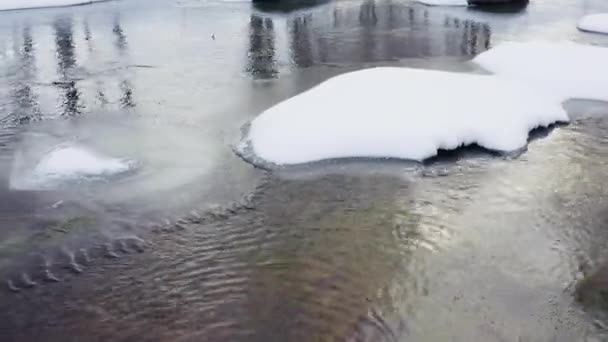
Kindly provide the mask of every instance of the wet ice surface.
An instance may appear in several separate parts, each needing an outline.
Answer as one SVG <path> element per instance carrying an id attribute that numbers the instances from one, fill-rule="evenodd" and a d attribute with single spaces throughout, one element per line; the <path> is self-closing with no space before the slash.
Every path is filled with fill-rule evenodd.
<path id="1" fill-rule="evenodd" d="M 319 2 L 309 8 L 257 7 L 247 2 L 136 0 L 24 13 L 3 13 L 0 22 L 0 182 L 0 275 L 21 289 L 17 292 L 0 291 L 0 341 L 177 341 L 232 340 L 254 341 L 365 340 L 544 341 L 603 340 L 601 314 L 573 302 L 576 281 L 601 266 L 605 256 L 605 204 L 607 106 L 595 101 L 568 104 L 573 123 L 541 134 L 519 158 L 498 157 L 474 149 L 448 154 L 424 165 L 382 160 L 329 162 L 272 172 L 255 169 L 234 154 L 231 145 L 239 140 L 242 126 L 269 107 L 338 74 L 376 65 L 420 67 L 454 71 L 483 72 L 467 61 L 489 47 L 508 40 L 564 39 L 607 46 L 606 37 L 578 32 L 575 24 L 583 14 L 608 10 L 604 1 L 534 1 L 525 9 L 502 8 L 488 12 L 464 8 L 432 8 L 407 2 L 371 1 Z M 138 161 L 134 171 L 94 180 L 66 182 L 51 189 L 10 189 L 17 157 L 34 168 L 46 150 L 69 142 L 105 156 Z M 61 282 L 56 283 L 43 271 L 48 270 Z"/>

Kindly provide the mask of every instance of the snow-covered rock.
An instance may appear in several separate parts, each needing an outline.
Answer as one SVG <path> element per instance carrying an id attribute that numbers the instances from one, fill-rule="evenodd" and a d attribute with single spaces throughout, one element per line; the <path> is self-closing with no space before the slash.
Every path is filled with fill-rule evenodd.
<path id="1" fill-rule="evenodd" d="M 88 4 L 98 2 L 107 1 L 109 0 L 0 0 L 0 11 L 7 10 L 26 9 L 39 8 L 54 7 L 58 7 L 80 5 Z"/>
<path id="2" fill-rule="evenodd" d="M 251 149 L 257 157 L 274 164 L 294 164 L 346 157 L 389 157 L 422 161 L 437 154 L 438 149 L 454 149 L 460 146 L 475 143 L 492 150 L 513 151 L 526 146 L 529 131 L 534 128 L 569 120 L 559 100 L 539 89 L 529 88 L 523 84 L 499 77 L 404 68 L 388 68 L 384 67 L 353 72 L 333 78 L 304 93 L 280 103 L 264 112 L 252 122 L 247 136 L 241 146 L 244 151 Z"/>
<path id="3" fill-rule="evenodd" d="M 558 43 L 504 43 L 477 56 L 473 61 L 489 71 L 502 77 L 512 79 L 559 96 L 561 100 L 576 98 L 608 101 L 608 48 L 585 45 L 568 42 Z"/>
<path id="4" fill-rule="evenodd" d="M 87 181 L 108 180 L 112 177 L 133 171 L 139 166 L 134 160 L 117 158 L 104 155 L 80 144 L 72 143 L 63 143 L 49 150 L 25 149 L 16 153 L 13 160 L 13 165 L 9 185 L 12 190 L 35 190 L 52 189 L 75 182 L 79 183 Z"/>
<path id="5" fill-rule="evenodd" d="M 54 149 L 44 156 L 35 167 L 33 173 L 34 178 L 40 181 L 47 179 L 59 179 L 66 180 L 83 177 L 100 176 L 107 176 L 127 172 L 133 168 L 133 162 L 127 160 L 108 157 L 95 152 L 80 146 L 62 146 Z"/>
<path id="6" fill-rule="evenodd" d="M 595 14 L 584 16 L 579 22 L 577 26 L 580 30 L 584 31 L 600 33 L 608 34 L 608 13 L 601 13 L 599 14 Z"/>
<path id="7" fill-rule="evenodd" d="M 430 6 L 468 6 L 468 1 L 466 0 L 415 0 L 416 2 Z"/>

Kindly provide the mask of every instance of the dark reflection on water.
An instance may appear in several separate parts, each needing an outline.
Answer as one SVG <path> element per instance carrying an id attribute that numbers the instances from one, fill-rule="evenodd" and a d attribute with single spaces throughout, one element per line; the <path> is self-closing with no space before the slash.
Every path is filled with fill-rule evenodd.
<path id="1" fill-rule="evenodd" d="M 31 31 L 31 27 L 27 24 L 23 27 L 22 34 L 22 38 L 23 42 L 22 47 L 15 49 L 19 52 L 18 79 L 12 91 L 13 105 L 13 112 L 8 116 L 20 123 L 26 123 L 40 118 L 41 114 L 41 110 L 38 104 L 37 95 L 34 93 L 33 84 L 36 78 L 36 71 L 35 46 Z"/>
<path id="2" fill-rule="evenodd" d="M 62 93 L 63 113 L 64 116 L 74 116 L 80 114 L 82 109 L 82 105 L 80 99 L 81 94 L 79 90 L 76 86 L 76 81 L 70 78 L 70 74 L 77 65 L 75 53 L 75 44 L 73 34 L 73 22 L 71 17 L 57 17 L 53 24 L 55 33 L 56 53 L 58 67 L 58 71 L 61 77 L 61 80 L 54 82 Z"/>
<path id="3" fill-rule="evenodd" d="M 120 19 L 118 15 L 116 15 L 114 19 L 114 22 L 112 31 L 116 37 L 115 44 L 119 52 L 124 53 L 127 48 L 127 39 L 125 34 L 120 24 Z"/>
<path id="4" fill-rule="evenodd" d="M 133 96 L 133 92 L 131 83 L 127 80 L 123 80 L 120 84 L 120 88 L 122 92 L 123 93 L 121 98 L 120 99 L 120 103 L 122 107 L 127 108 L 134 107 L 137 105 L 134 103 Z"/>
<path id="5" fill-rule="evenodd" d="M 249 43 L 247 71 L 256 79 L 267 79 L 276 77 L 278 75 L 277 62 L 275 56 L 275 36 L 273 20 L 270 18 L 266 18 L 256 15 L 252 15 L 249 24 Z"/>
<path id="6" fill-rule="evenodd" d="M 120 82 L 119 87 L 122 93 L 122 94 L 119 100 L 120 107 L 127 109 L 137 106 L 134 100 L 133 91 L 133 87 L 132 82 L 127 78 L 129 74 L 125 72 L 121 78 L 123 78 Z M 115 36 L 115 45 L 119 55 L 124 57 L 128 51 L 128 46 L 127 37 L 121 25 L 120 20 L 120 15 L 116 14 L 114 17 L 114 21 L 112 31 Z M 99 96 L 100 101 L 104 101 L 103 93 L 99 92 L 100 98 Z"/>
<path id="7" fill-rule="evenodd" d="M 292 59 L 297 66 L 304 68 L 312 66 L 314 64 L 313 49 L 310 39 L 311 34 L 309 24 L 313 19 L 312 15 L 297 16 L 289 22 L 289 27 Z"/>
<path id="8" fill-rule="evenodd" d="M 261 14 L 252 14 L 249 24 L 249 41 L 246 70 L 256 79 L 266 79 L 278 77 L 279 73 L 277 57 L 280 53 L 276 44 L 275 21 L 287 21 L 289 55 L 292 63 L 298 68 L 307 68 L 317 65 L 335 65 L 394 61 L 407 58 L 448 57 L 470 57 L 490 48 L 492 32 L 489 24 L 434 12 L 424 7 L 414 7 L 397 3 L 368 0 L 357 6 L 335 6 L 329 16 L 326 11 L 317 11 L 291 14 L 284 18 L 268 17 Z"/>
<path id="9" fill-rule="evenodd" d="M 136 105 L 132 74 L 127 72 L 129 58 L 127 34 L 121 24 L 120 15 L 115 15 L 109 29 L 112 35 L 114 46 L 105 44 L 103 40 L 107 32 L 98 34 L 91 29 L 88 17 L 83 18 L 81 27 L 70 13 L 54 17 L 51 22 L 53 47 L 49 45 L 43 34 L 33 35 L 30 22 L 15 22 L 11 37 L 15 54 L 14 63 L 7 64 L 5 80 L 10 88 L 10 111 L 0 117 L 0 124 L 11 123 L 25 123 L 56 115 L 67 116 L 75 116 L 98 109 L 91 102 L 101 104 L 101 108 L 109 104 L 115 104 L 120 108 L 131 108 Z M 56 68 L 52 71 L 48 69 L 47 59 L 53 51 Z M 116 58 L 107 65 L 100 63 L 108 54 Z M 115 87 L 121 92 L 117 98 L 111 89 Z M 107 79 L 112 72 L 116 74 L 116 79 Z M 52 104 L 47 103 L 50 98 L 57 102 Z M 77 27 L 81 29 L 82 35 L 77 32 Z M 115 52 L 108 50 L 113 47 Z M 91 82 L 96 87 L 90 87 Z"/>
<path id="10" fill-rule="evenodd" d="M 307 67 L 314 64 L 353 63 L 394 60 L 403 58 L 443 56 L 471 56 L 487 49 L 491 41 L 491 30 L 489 24 L 459 18 L 433 12 L 427 9 L 388 2 L 365 1 L 358 7 L 335 7 L 332 17 L 320 12 L 316 12 L 297 15 L 288 20 L 290 29 L 291 50 L 295 64 L 302 67 Z"/>
<path id="11" fill-rule="evenodd" d="M 491 13 L 507 14 L 511 14 L 521 12 L 525 10 L 529 4 L 528 0 L 515 1 L 511 2 L 499 2 L 491 4 L 481 4 L 479 3 L 475 4 L 474 1 L 470 1 L 475 5 L 467 8 L 474 11 L 481 11 Z"/>

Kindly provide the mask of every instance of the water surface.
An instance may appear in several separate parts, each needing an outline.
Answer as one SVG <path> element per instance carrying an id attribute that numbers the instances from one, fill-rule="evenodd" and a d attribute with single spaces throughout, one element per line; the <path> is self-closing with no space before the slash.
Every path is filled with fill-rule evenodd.
<path id="1" fill-rule="evenodd" d="M 574 26 L 580 15 L 608 9 L 603 1 L 537 0 L 525 8 L 501 10 L 426 7 L 406 1 L 342 1 L 317 3 L 307 7 L 254 6 L 248 2 L 135 0 L 109 2 L 83 7 L 0 13 L 0 275 L 22 290 L 0 292 L 0 340 L 5 341 L 364 341 L 600 341 L 607 338 L 600 302 L 577 303 L 576 282 L 601 268 L 606 259 L 605 200 L 608 106 L 598 102 L 574 102 L 567 105 L 574 122 L 541 133 L 519 157 L 503 157 L 472 149 L 446 154 L 426 164 L 371 160 L 333 161 L 270 172 L 257 169 L 239 159 L 232 150 L 245 124 L 266 108 L 340 73 L 379 65 L 403 66 L 483 73 L 467 61 L 477 54 L 505 40 L 563 39 L 608 46 L 606 37 L 578 32 Z M 27 172 L 49 149 L 62 144 L 78 144 L 112 157 L 138 160 L 136 171 L 103 179 L 69 181 L 53 187 L 22 187 Z M 62 280 L 56 283 L 43 280 L 46 268 Z M 78 274 L 70 265 L 70 252 L 84 271 Z M 139 253 L 135 237 L 145 239 L 145 252 Z M 30 289 L 22 274 L 39 284 Z"/>

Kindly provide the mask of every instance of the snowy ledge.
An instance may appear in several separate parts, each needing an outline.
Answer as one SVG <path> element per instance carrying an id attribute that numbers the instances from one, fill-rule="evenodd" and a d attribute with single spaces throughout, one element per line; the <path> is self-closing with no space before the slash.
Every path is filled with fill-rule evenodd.
<path id="1" fill-rule="evenodd" d="M 111 0 L 0 0 L 0 11 L 16 10 L 23 9 L 50 8 L 48 7 L 61 7 L 81 5 L 92 4 L 92 3 L 109 1 Z"/>
<path id="2" fill-rule="evenodd" d="M 487 149 L 499 151 L 514 151 L 526 147 L 529 133 L 532 129 L 570 120 L 561 103 L 568 98 L 580 98 L 608 100 L 608 75 L 605 63 L 608 58 L 608 49 L 567 43 L 559 44 L 510 43 L 498 47 L 478 56 L 474 61 L 495 75 L 479 75 L 404 68 L 377 68 L 353 72 L 332 78 L 312 89 L 268 109 L 251 122 L 250 128 L 239 147 L 242 154 L 252 154 L 264 163 L 283 165 L 297 164 L 330 159 L 356 157 L 395 158 L 421 161 L 436 155 L 440 149 L 455 149 L 463 145 L 477 144 Z"/>
<path id="3" fill-rule="evenodd" d="M 608 13 L 602 13 L 596 14 L 588 15 L 582 18 L 579 22 L 577 26 L 579 30 L 589 32 L 601 33 L 608 34 Z"/>

